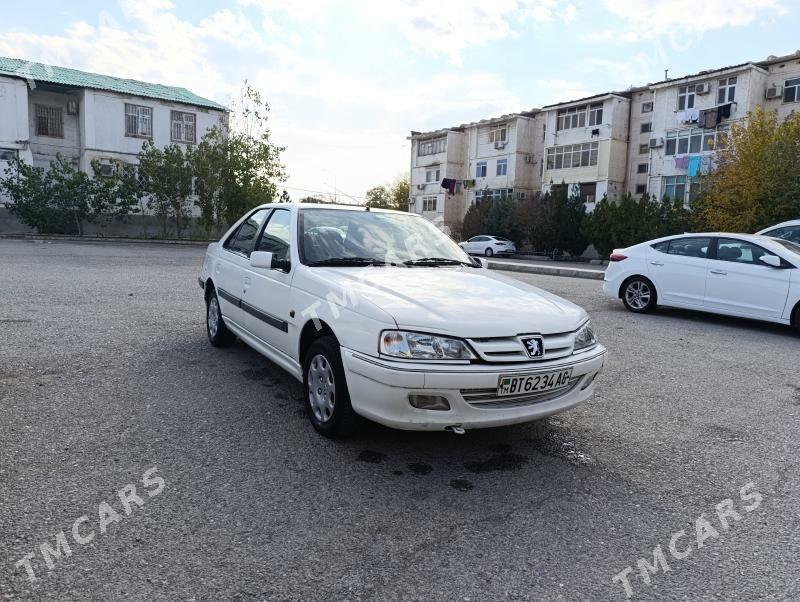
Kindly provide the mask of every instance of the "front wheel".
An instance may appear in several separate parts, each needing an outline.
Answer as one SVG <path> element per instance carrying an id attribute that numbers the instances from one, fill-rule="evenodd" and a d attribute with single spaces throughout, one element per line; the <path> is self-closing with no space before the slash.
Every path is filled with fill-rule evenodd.
<path id="1" fill-rule="evenodd" d="M 630 311 L 636 313 L 646 313 L 650 312 L 656 307 L 657 299 L 655 288 L 651 282 L 645 278 L 641 277 L 634 277 L 627 281 L 623 287 L 622 296 L 622 300 L 625 307 Z"/>
<path id="2" fill-rule="evenodd" d="M 304 362 L 304 393 L 306 412 L 313 426 L 321 435 L 331 438 L 340 438 L 353 434 L 363 426 L 364 419 L 357 415 L 352 408 L 344 372 L 339 343 L 334 336 L 325 336 L 315 341 L 311 345 Z"/>
<path id="3" fill-rule="evenodd" d="M 492 257 L 493 253 L 494 253 L 492 248 L 487 248 L 485 251 L 485 256 L 488 257 Z"/>

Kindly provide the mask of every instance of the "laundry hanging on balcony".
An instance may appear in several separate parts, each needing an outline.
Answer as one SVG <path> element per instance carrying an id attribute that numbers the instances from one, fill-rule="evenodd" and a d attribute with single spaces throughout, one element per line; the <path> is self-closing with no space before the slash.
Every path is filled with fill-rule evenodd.
<path id="1" fill-rule="evenodd" d="M 733 103 L 726 103 L 728 104 L 721 105 L 717 107 L 717 121 L 716 119 L 717 126 L 724 119 L 729 119 L 731 116 Z"/>
<path id="2" fill-rule="evenodd" d="M 675 160 L 675 169 L 687 169 L 688 165 L 689 157 L 687 156 L 681 156 L 679 157 L 675 157 L 674 162 Z"/>
<path id="3" fill-rule="evenodd" d="M 687 177 L 696 177 L 700 171 L 701 161 L 701 157 L 698 155 L 694 155 L 688 158 L 688 166 Z"/>
<path id="4" fill-rule="evenodd" d="M 475 186 L 475 180 L 473 179 L 466 179 L 468 180 L 463 180 L 463 185 L 464 189 L 468 189 L 476 187 Z"/>
<path id="5" fill-rule="evenodd" d="M 453 195 L 455 194 L 457 181 L 456 179 L 444 178 L 441 183 L 441 187 L 448 190 L 448 194 Z"/>

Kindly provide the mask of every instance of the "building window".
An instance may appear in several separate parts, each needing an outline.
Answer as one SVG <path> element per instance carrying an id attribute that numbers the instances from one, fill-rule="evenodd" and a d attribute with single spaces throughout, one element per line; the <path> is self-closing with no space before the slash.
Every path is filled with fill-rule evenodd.
<path id="1" fill-rule="evenodd" d="M 682 130 L 673 130 L 667 131 L 666 138 L 666 142 L 665 155 L 670 156 L 676 155 L 693 154 L 701 152 L 701 146 L 703 138 L 703 130 L 699 129 L 686 129 Z"/>
<path id="2" fill-rule="evenodd" d="M 477 163 L 476 168 L 476 178 L 486 177 L 487 173 L 487 164 L 484 160 Z"/>
<path id="3" fill-rule="evenodd" d="M 431 140 L 421 141 L 418 144 L 418 156 L 425 156 L 445 152 L 446 148 L 446 137 Z"/>
<path id="4" fill-rule="evenodd" d="M 598 142 L 580 144 L 555 147 L 548 148 L 546 161 L 548 170 L 556 169 L 582 167 L 597 165 L 598 157 Z"/>
<path id="5" fill-rule="evenodd" d="M 47 106 L 45 105 L 35 104 L 36 130 L 36 135 L 58 138 L 64 138 L 63 127 L 63 111 L 61 107 Z"/>
<path id="6" fill-rule="evenodd" d="M 646 163 L 639 163 L 637 166 L 637 173 L 640 174 L 644 174 L 648 173 L 648 164 Z"/>
<path id="7" fill-rule="evenodd" d="M 477 191 L 475 193 L 475 202 L 478 204 L 484 201 L 497 201 L 511 198 L 513 194 L 513 189 L 509 188 L 502 188 L 498 189 L 489 189 Z"/>
<path id="8" fill-rule="evenodd" d="M 586 123 L 586 111 L 587 107 L 584 104 L 583 106 L 567 108 L 558 110 L 557 117 L 557 130 L 573 129 L 580 127 L 585 127 Z"/>
<path id="9" fill-rule="evenodd" d="M 425 179 L 426 183 L 438 182 L 440 179 L 440 168 L 438 167 L 426 169 L 425 174 Z"/>
<path id="10" fill-rule="evenodd" d="M 726 150 L 728 146 L 728 137 L 730 126 L 728 125 L 718 127 L 715 131 L 703 131 L 702 151 Z"/>
<path id="11" fill-rule="evenodd" d="M 579 189 L 579 193 L 581 200 L 585 203 L 592 203 L 596 202 L 596 192 L 597 182 L 592 182 L 590 183 L 581 183 Z"/>
<path id="12" fill-rule="evenodd" d="M 144 137 L 148 138 L 152 137 L 152 108 L 150 107 L 125 103 L 125 135 L 132 137 Z"/>
<path id="13" fill-rule="evenodd" d="M 603 120 L 603 103 L 595 103 L 590 105 L 589 110 L 589 126 L 594 126 L 602 124 Z"/>
<path id="14" fill-rule="evenodd" d="M 423 212 L 433 212 L 437 211 L 438 197 L 434 195 L 432 196 L 422 196 L 423 208 Z"/>
<path id="15" fill-rule="evenodd" d="M 496 170 L 496 176 L 503 176 L 507 175 L 507 159 L 501 159 L 497 161 Z"/>
<path id="16" fill-rule="evenodd" d="M 695 85 L 689 85 L 678 88 L 678 110 L 692 109 L 695 105 Z"/>
<path id="17" fill-rule="evenodd" d="M 640 144 L 639 147 L 639 154 L 641 155 L 648 154 L 649 152 L 649 144 Z"/>
<path id="18" fill-rule="evenodd" d="M 171 132 L 171 140 L 177 142 L 195 143 L 196 139 L 196 118 L 195 114 L 191 113 L 176 111 L 171 111 L 171 121 L 172 125 Z"/>
<path id="19" fill-rule="evenodd" d="M 786 80 L 784 86 L 784 102 L 788 103 L 795 102 L 800 102 L 800 78 L 795 79 Z"/>
<path id="20" fill-rule="evenodd" d="M 648 133 L 652 131 L 652 123 L 650 122 L 642 122 L 640 126 L 640 133 Z"/>
<path id="21" fill-rule="evenodd" d="M 507 126 L 504 124 L 491 129 L 489 133 L 489 143 L 505 143 L 507 140 Z"/>
<path id="22" fill-rule="evenodd" d="M 637 184 L 635 188 L 635 194 L 639 195 L 643 195 L 647 192 L 647 188 L 646 184 Z"/>
<path id="23" fill-rule="evenodd" d="M 686 176 L 668 176 L 663 178 L 663 192 L 662 196 L 670 200 L 681 199 L 685 199 L 686 191 Z"/>
<path id="24" fill-rule="evenodd" d="M 735 96 L 737 77 L 730 77 L 719 80 L 717 103 L 722 104 L 733 102 L 735 100 Z"/>
<path id="25" fill-rule="evenodd" d="M 652 101 L 650 102 L 646 102 L 642 104 L 641 111 L 643 113 L 649 113 L 653 112 L 654 103 Z"/>

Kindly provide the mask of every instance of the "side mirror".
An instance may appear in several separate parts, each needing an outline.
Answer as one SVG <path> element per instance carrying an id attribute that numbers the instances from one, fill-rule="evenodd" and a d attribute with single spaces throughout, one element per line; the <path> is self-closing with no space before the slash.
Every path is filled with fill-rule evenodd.
<path id="1" fill-rule="evenodd" d="M 479 257 L 474 257 L 471 259 L 475 262 L 476 266 L 484 269 L 488 269 L 489 267 L 489 263 L 486 259 Z"/>
<path id="2" fill-rule="evenodd" d="M 763 255 L 759 258 L 762 263 L 774 268 L 778 268 L 782 267 L 781 259 L 777 256 L 773 255 Z"/>
<path id="3" fill-rule="evenodd" d="M 253 251 L 250 255 L 250 265 L 255 268 L 272 269 L 273 265 L 273 252 Z"/>

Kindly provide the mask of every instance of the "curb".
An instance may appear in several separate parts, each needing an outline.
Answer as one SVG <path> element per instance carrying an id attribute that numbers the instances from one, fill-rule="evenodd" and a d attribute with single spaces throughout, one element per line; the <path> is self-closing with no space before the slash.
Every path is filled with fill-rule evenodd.
<path id="1" fill-rule="evenodd" d="M 489 261 L 489 268 L 498 270 L 556 276 L 598 280 L 603 280 L 605 272 L 601 271 L 577 268 L 555 267 L 535 265 L 500 263 Z"/>
<path id="2" fill-rule="evenodd" d="M 154 239 L 111 237 L 75 236 L 12 234 L 0 234 L 0 240 L 54 241 L 85 243 L 128 243 L 151 244 L 160 244 L 190 246 L 199 246 L 206 247 L 211 243 L 217 241 L 199 241 L 168 239 Z"/>

